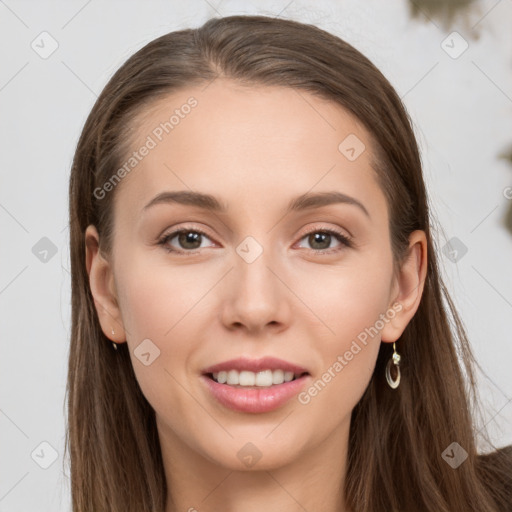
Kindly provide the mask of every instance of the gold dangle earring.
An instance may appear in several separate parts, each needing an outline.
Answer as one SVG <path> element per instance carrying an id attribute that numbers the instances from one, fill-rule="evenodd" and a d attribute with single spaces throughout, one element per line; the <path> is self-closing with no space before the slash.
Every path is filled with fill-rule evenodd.
<path id="1" fill-rule="evenodd" d="M 396 345 L 394 341 L 393 346 L 393 353 L 387 364 L 385 374 L 388 385 L 393 389 L 395 389 L 399 386 L 400 382 L 400 377 L 401 377 L 399 365 L 400 365 L 401 356 L 397 353 L 396 349 Z M 394 380 L 391 375 L 391 365 L 395 366 L 396 372 L 396 377 Z"/>

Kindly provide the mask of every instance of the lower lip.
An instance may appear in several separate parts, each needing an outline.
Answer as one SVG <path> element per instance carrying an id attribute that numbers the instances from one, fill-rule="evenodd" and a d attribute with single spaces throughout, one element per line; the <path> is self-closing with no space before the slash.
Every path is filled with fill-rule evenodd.
<path id="1" fill-rule="evenodd" d="M 268 387 L 262 387 L 259 389 L 254 389 L 239 387 L 233 387 L 226 384 L 221 384 L 206 375 L 202 375 L 201 378 L 206 384 L 209 390 L 216 399 L 224 406 L 237 411 L 249 413 L 262 413 L 274 410 L 282 406 L 302 389 L 310 377 L 309 373 L 300 377 L 292 381 Z"/>

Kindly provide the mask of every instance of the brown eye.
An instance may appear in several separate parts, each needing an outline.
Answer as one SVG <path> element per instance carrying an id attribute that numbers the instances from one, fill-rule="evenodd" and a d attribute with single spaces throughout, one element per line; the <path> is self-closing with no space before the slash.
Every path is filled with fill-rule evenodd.
<path id="1" fill-rule="evenodd" d="M 181 229 L 165 235 L 158 243 L 158 244 L 163 246 L 168 252 L 184 253 L 188 252 L 192 252 L 201 248 L 201 242 L 203 241 L 203 237 L 209 239 L 209 237 L 202 231 L 194 229 Z M 178 246 L 169 243 L 176 238 Z"/>
<path id="2" fill-rule="evenodd" d="M 201 245 L 201 234 L 196 232 L 188 231 L 184 232 L 180 232 L 177 236 L 178 242 L 182 248 L 191 249 L 198 249 Z"/>
<path id="3" fill-rule="evenodd" d="M 331 239 L 331 235 L 327 233 L 323 232 L 319 232 L 308 235 L 308 241 L 313 249 L 318 250 L 328 249 L 330 245 Z"/>
<path id="4" fill-rule="evenodd" d="M 317 229 L 305 235 L 301 240 L 307 239 L 307 241 L 312 251 L 320 253 L 330 253 L 339 251 L 346 247 L 352 247 L 351 240 L 343 234 L 334 230 L 328 229 L 323 230 Z M 331 247 L 333 239 L 339 242 L 339 247 Z"/>

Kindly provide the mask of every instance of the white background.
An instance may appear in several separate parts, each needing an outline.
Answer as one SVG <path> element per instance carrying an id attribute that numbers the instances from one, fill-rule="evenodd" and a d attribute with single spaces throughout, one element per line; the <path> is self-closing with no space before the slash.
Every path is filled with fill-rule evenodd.
<path id="1" fill-rule="evenodd" d="M 173 30 L 198 26 L 211 17 L 245 13 L 272 15 L 312 23 L 347 40 L 371 59 L 385 74 L 403 98 L 413 120 L 421 147 L 433 212 L 444 230 L 436 232 L 439 248 L 450 238 L 458 237 L 469 250 L 456 264 L 442 255 L 443 272 L 469 334 L 476 357 L 489 377 L 478 380 L 486 411 L 477 428 L 487 427 L 496 446 L 512 443 L 512 340 L 512 235 L 504 228 L 504 216 L 511 203 L 502 192 L 512 184 L 512 165 L 497 157 L 512 144 L 512 0 L 476 2 L 466 17 L 445 28 L 438 19 L 410 19 L 407 0 L 355 0 L 306 2 L 297 0 L 251 2 L 206 0 L 183 2 L 81 0 L 61 2 L 0 0 L 0 132 L 1 148 L 0 227 L 1 380 L 0 425 L 1 438 L 0 512 L 70 510 L 69 487 L 63 457 L 65 422 L 65 391 L 70 325 L 70 287 L 67 220 L 68 179 L 73 152 L 84 121 L 103 85 L 124 60 L 152 39 Z M 45 30 L 59 43 L 56 52 L 43 60 L 30 45 Z M 456 59 L 444 52 L 442 43 L 453 30 L 458 32 L 470 46 Z M 51 240 L 58 252 L 44 264 L 31 250 L 44 236 Z M 41 442 L 49 443 L 57 453 L 57 460 L 45 470 L 32 459 L 32 452 L 50 454 L 52 450 Z M 445 42 L 459 51 L 465 42 L 452 35 Z"/>

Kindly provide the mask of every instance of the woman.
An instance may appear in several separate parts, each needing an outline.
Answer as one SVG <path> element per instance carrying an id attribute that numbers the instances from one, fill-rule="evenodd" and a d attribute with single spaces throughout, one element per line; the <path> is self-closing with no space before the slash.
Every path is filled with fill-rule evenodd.
<path id="1" fill-rule="evenodd" d="M 463 327 L 441 279 L 430 230 L 429 209 L 417 146 L 405 108 L 391 85 L 367 59 L 347 43 L 315 27 L 291 21 L 258 16 L 235 16 L 210 20 L 198 29 L 177 31 L 158 38 L 134 54 L 113 76 L 93 107 L 79 141 L 70 178 L 72 329 L 68 387 L 69 427 L 73 511 L 279 510 L 364 511 L 502 511 L 511 506 L 510 459 L 503 450 L 484 457 L 478 455 L 465 379 L 473 387 L 471 351 Z"/>

